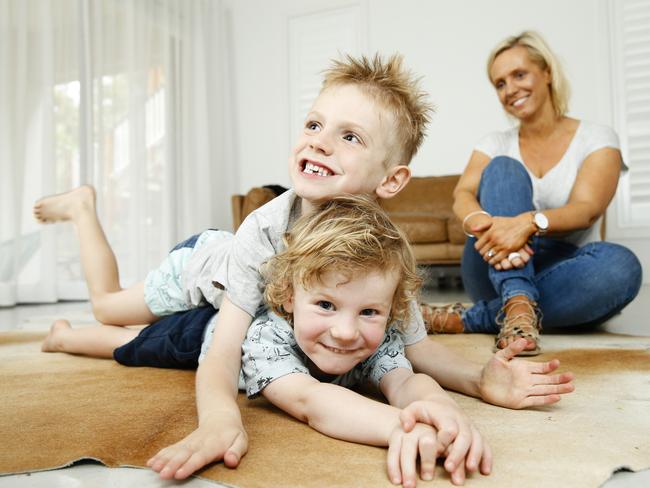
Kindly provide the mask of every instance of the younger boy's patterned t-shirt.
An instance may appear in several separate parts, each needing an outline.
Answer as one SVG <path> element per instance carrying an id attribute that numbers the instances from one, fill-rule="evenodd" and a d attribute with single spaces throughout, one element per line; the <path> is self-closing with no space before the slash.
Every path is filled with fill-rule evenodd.
<path id="1" fill-rule="evenodd" d="M 310 374 L 307 364 L 308 359 L 296 342 L 294 332 L 289 323 L 272 312 L 266 311 L 258 314 L 249 328 L 242 347 L 242 367 L 239 388 L 245 389 L 248 397 L 253 398 L 259 395 L 266 386 L 275 380 L 289 374 L 295 373 Z M 402 335 L 394 326 L 390 326 L 385 333 L 383 341 L 373 354 L 350 371 L 328 382 L 346 387 L 352 387 L 369 381 L 377 387 L 385 374 L 397 368 L 405 368 L 411 371 L 412 367 L 405 355 Z M 206 331 L 200 362 L 205 355 L 211 342 L 216 320 L 212 319 Z"/>

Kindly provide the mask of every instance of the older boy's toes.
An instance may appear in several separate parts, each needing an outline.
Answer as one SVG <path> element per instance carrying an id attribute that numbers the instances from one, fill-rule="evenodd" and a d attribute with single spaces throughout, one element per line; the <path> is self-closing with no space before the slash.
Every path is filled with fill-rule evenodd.
<path id="1" fill-rule="evenodd" d="M 94 211 L 95 207 L 96 194 L 94 188 L 88 185 L 83 185 L 68 192 L 57 194 L 42 198 L 35 203 L 33 209 L 33 214 L 37 221 L 44 223 L 73 220 L 78 213 L 85 211 Z"/>

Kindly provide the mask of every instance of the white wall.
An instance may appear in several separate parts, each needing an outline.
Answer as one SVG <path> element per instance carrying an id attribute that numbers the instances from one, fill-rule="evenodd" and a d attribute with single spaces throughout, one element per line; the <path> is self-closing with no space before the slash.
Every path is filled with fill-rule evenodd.
<path id="1" fill-rule="evenodd" d="M 488 132 L 506 127 L 508 122 L 485 75 L 485 60 L 491 48 L 505 36 L 530 28 L 538 30 L 544 35 L 563 62 L 573 89 L 571 113 L 578 117 L 612 124 L 609 91 L 607 37 L 603 32 L 604 13 L 603 0 L 545 0 L 496 0 L 492 1 L 392 0 L 329 1 L 321 0 L 231 0 L 229 7 L 232 15 L 233 77 L 235 88 L 235 112 L 238 118 L 234 123 L 238 149 L 237 162 L 240 171 L 239 190 L 245 191 L 254 185 L 273 183 L 288 184 L 286 163 L 294 134 L 289 134 L 288 63 L 288 16 L 360 3 L 365 14 L 367 52 L 392 53 L 398 51 L 404 54 L 407 65 L 423 78 L 423 84 L 437 107 L 427 140 L 411 166 L 415 175 L 435 175 L 461 172 L 475 142 Z"/>
<path id="2" fill-rule="evenodd" d="M 237 151 L 235 159 L 239 172 L 239 191 L 244 192 L 253 186 L 272 183 L 289 185 L 286 164 L 294 134 L 290 133 L 290 115 L 288 65 L 288 27 L 290 17 L 358 4 L 362 10 L 361 45 L 368 54 L 402 52 L 409 68 L 423 77 L 423 84 L 437 108 L 427 139 L 411 165 L 414 175 L 442 175 L 462 172 L 474 144 L 486 133 L 507 127 L 509 123 L 485 75 L 485 60 L 493 46 L 503 38 L 526 29 L 534 29 L 542 33 L 561 60 L 572 88 L 570 115 L 614 126 L 614 115 L 611 76 L 609 21 L 610 10 L 608 0 L 456 0 L 228 0 L 232 24 L 234 108 L 237 120 L 233 120 Z M 608 212 L 608 239 L 630 246 L 641 259 L 646 270 L 650 269 L 650 250 L 647 245 L 648 228 L 640 231 L 642 236 L 632 236 L 617 226 L 616 201 Z M 332 46 L 332 52 L 345 51 L 345 46 Z M 650 281 L 650 273 L 646 273 L 646 282 Z"/>

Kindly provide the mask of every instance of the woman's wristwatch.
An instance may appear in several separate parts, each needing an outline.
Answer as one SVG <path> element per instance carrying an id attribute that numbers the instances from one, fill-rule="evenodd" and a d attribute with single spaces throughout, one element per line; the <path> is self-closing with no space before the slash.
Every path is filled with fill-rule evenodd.
<path id="1" fill-rule="evenodd" d="M 533 218 L 533 222 L 537 230 L 536 235 L 541 236 L 545 235 L 548 231 L 549 223 L 548 219 L 545 214 L 535 211 L 532 212 Z"/>

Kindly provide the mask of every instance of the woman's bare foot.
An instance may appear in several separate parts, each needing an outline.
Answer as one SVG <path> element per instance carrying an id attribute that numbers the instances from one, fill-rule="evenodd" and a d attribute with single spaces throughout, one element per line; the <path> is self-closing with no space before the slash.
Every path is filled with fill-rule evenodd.
<path id="1" fill-rule="evenodd" d="M 75 220 L 78 215 L 83 212 L 95 212 L 95 204 L 96 196 L 95 189 L 89 185 L 84 185 L 67 192 L 53 195 L 39 199 L 34 205 L 33 210 L 34 217 L 41 223 L 51 223 L 61 221 Z"/>
<path id="2" fill-rule="evenodd" d="M 67 330 L 71 330 L 72 328 L 69 321 L 62 319 L 54 321 L 50 328 L 49 334 L 44 340 L 40 349 L 44 352 L 63 352 L 62 334 L 63 336 Z"/>

